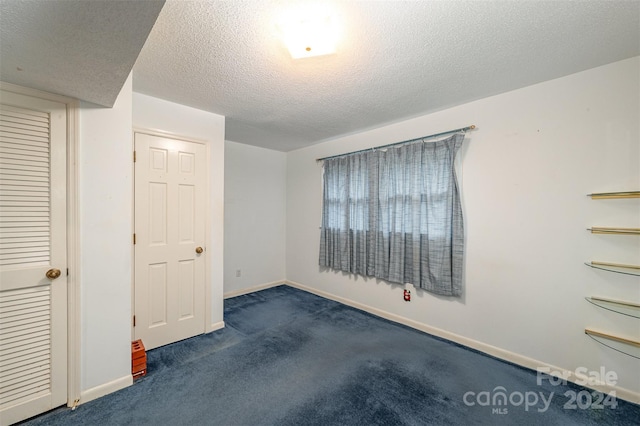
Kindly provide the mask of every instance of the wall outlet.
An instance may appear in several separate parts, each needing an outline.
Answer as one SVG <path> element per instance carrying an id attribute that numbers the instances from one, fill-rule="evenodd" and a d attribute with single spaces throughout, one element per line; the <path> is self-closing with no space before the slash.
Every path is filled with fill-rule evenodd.
<path id="1" fill-rule="evenodd" d="M 236 275 L 237 279 L 239 277 L 241 277 L 241 271 L 242 270 L 238 269 L 236 271 Z"/>

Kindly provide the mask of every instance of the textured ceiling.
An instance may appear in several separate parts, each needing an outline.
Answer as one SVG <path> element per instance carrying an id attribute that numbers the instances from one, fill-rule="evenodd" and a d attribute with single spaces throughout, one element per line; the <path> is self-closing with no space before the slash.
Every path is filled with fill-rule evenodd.
<path id="1" fill-rule="evenodd" d="M 108 106 L 112 105 L 132 68 L 136 91 L 226 116 L 226 139 L 286 151 L 343 135 L 387 124 L 630 57 L 640 55 L 640 0 L 624 1 L 356 1 L 322 1 L 333 8 L 343 28 L 336 55 L 293 60 L 282 43 L 275 24 L 290 7 L 315 2 L 278 0 L 190 1 L 54 0 L 0 0 L 0 79 Z"/>
<path id="2" fill-rule="evenodd" d="M 343 24 L 343 33 L 336 55 L 293 60 L 279 38 L 275 24 L 280 13 L 301 2 L 281 1 L 167 1 L 134 68 L 134 90 L 226 116 L 226 139 L 284 151 L 291 150 L 346 134 L 415 116 L 566 75 L 640 54 L 640 1 L 596 1 L 421 1 L 405 2 L 391 1 L 331 2 Z"/>
<path id="3" fill-rule="evenodd" d="M 3 81 L 56 93 L 106 106 L 112 106 L 128 76 L 163 5 L 164 1 L 133 1 L 67 0 L 61 1 L 47 0 L 0 0 L 0 77 Z"/>

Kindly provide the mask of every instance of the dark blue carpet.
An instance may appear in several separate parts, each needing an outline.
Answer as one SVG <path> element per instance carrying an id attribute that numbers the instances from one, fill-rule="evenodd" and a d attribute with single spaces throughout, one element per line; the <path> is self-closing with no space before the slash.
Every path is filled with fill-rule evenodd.
<path id="1" fill-rule="evenodd" d="M 640 406 L 618 400 L 615 409 L 608 404 L 598 409 L 597 394 L 573 384 L 554 386 L 546 379 L 538 386 L 536 372 L 513 365 L 335 302 L 286 286 L 280 286 L 225 301 L 225 329 L 153 350 L 148 353 L 148 375 L 130 387 L 82 405 L 74 411 L 62 407 L 25 423 L 29 425 L 406 425 L 541 425 L 638 425 Z M 571 408 L 570 396 L 581 393 L 580 407 Z M 509 397 L 505 403 L 494 398 L 501 390 Z"/>

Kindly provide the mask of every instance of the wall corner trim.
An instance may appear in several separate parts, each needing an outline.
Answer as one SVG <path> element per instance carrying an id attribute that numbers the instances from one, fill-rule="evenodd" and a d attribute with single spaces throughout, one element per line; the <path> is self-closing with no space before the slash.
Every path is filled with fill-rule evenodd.
<path id="1" fill-rule="evenodd" d="M 225 328 L 225 324 L 224 321 L 220 321 L 215 323 L 210 324 L 208 328 L 205 332 L 205 334 L 206 334 Z"/>
<path id="2" fill-rule="evenodd" d="M 79 404 L 80 405 L 125 388 L 133 384 L 133 376 L 129 374 L 120 378 L 103 384 L 83 391 L 81 392 Z"/>

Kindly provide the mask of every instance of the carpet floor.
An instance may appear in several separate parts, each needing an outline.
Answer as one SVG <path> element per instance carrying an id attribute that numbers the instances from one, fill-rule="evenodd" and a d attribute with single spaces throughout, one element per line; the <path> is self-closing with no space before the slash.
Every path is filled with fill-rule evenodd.
<path id="1" fill-rule="evenodd" d="M 26 421 L 26 425 L 428 425 L 639 425 L 640 406 L 600 395 L 570 383 L 556 385 L 546 378 L 539 380 L 535 371 L 528 370 L 333 301 L 285 285 L 225 300 L 225 329 L 148 351 L 148 376 L 135 381 L 132 386 L 80 406 L 75 410 L 60 408 Z"/>

